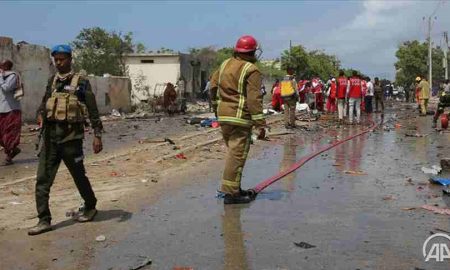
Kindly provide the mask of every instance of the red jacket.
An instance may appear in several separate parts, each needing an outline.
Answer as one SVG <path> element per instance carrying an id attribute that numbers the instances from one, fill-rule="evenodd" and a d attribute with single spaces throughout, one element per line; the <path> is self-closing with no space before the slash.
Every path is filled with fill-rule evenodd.
<path id="1" fill-rule="evenodd" d="M 337 82 L 338 83 L 337 88 L 337 98 L 340 99 L 344 99 L 346 95 L 346 91 L 348 82 L 348 79 L 344 76 L 340 77 L 338 77 Z"/>
<path id="2" fill-rule="evenodd" d="M 361 81 L 362 89 L 362 94 L 364 97 L 367 93 L 367 82 L 364 80 Z"/>
<path id="3" fill-rule="evenodd" d="M 362 96 L 362 86 L 361 79 L 357 77 L 351 77 L 350 80 L 350 86 L 349 97 L 352 98 L 361 98 Z"/>
<path id="4" fill-rule="evenodd" d="M 336 86 L 336 82 L 333 82 L 332 80 L 330 87 L 330 96 L 332 99 L 336 98 L 336 92 L 337 88 Z"/>

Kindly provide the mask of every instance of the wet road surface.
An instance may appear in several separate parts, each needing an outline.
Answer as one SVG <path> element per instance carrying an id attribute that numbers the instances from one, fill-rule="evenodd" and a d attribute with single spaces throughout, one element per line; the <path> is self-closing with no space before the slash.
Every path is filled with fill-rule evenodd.
<path id="1" fill-rule="evenodd" d="M 449 218 L 419 209 L 422 204 L 436 204 L 441 207 L 450 207 L 449 201 L 442 197 L 441 188 L 427 185 L 428 177 L 420 171 L 420 167 L 438 163 L 441 156 L 449 153 L 450 135 L 432 132 L 429 127 L 431 118 L 417 118 L 417 126 L 389 131 L 378 130 L 341 145 L 312 160 L 300 169 L 264 190 L 252 204 L 242 206 L 236 205 L 224 206 L 222 201 L 213 197 L 221 174 L 221 162 L 206 162 L 204 167 L 209 173 L 186 177 L 184 188 L 167 192 L 158 202 L 144 206 L 128 220 L 127 229 L 115 236 L 107 247 L 96 249 L 89 269 L 131 269 L 148 259 L 153 261 L 152 266 L 144 269 L 173 269 L 177 267 L 191 267 L 195 269 L 449 269 L 449 261 L 441 263 L 425 262 L 422 253 L 422 245 L 426 238 L 437 229 L 450 230 Z M 243 179 L 243 188 L 253 187 L 262 180 L 290 166 L 302 156 L 316 150 L 333 139 L 345 137 L 358 131 L 359 127 L 348 127 L 317 136 L 302 133 L 270 142 L 246 164 Z M 415 128 L 417 132 L 431 134 L 423 138 L 405 137 L 404 133 L 407 128 Z M 191 183 L 190 177 L 207 178 L 206 184 Z M 293 243 L 308 243 L 314 247 L 305 249 Z M 390 115 L 391 127 L 396 122 Z M 418 208 L 408 211 L 403 209 L 411 207 Z"/>

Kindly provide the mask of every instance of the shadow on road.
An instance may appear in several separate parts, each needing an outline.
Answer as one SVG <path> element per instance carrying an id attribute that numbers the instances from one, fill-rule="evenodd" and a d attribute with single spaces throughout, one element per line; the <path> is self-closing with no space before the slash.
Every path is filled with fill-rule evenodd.
<path id="1" fill-rule="evenodd" d="M 99 210 L 96 216 L 92 222 L 103 222 L 105 221 L 117 219 L 117 222 L 124 222 L 132 218 L 132 213 L 123 210 L 117 209 L 115 210 Z M 56 230 L 76 224 L 78 222 L 71 218 L 71 219 L 66 220 L 58 223 L 53 226 L 53 229 Z"/>

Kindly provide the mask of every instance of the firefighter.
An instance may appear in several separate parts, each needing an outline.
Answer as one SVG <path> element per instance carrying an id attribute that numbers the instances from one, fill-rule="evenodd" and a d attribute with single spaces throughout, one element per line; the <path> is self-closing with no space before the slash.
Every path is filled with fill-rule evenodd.
<path id="1" fill-rule="evenodd" d="M 430 90 L 431 92 L 430 86 L 425 77 L 422 77 L 417 87 L 419 90 L 419 94 L 420 108 L 421 112 L 420 116 L 426 116 L 427 114 L 428 107 L 428 103 L 430 96 Z"/>
<path id="2" fill-rule="evenodd" d="M 254 199 L 255 195 L 252 190 L 241 190 L 241 179 L 243 170 L 247 157 L 251 141 L 252 127 L 259 128 L 259 138 L 265 138 L 265 128 L 266 124 L 263 113 L 262 95 L 260 91 L 261 85 L 261 73 L 255 64 L 258 58 L 256 54 L 259 50 L 257 41 L 254 37 L 247 35 L 239 38 L 234 49 L 234 55 L 222 63 L 219 69 L 213 75 L 211 82 L 211 97 L 217 106 L 217 114 L 219 123 L 220 123 L 225 143 L 228 149 L 222 180 L 220 191 L 224 194 L 224 204 L 237 204 L 248 203 Z"/>

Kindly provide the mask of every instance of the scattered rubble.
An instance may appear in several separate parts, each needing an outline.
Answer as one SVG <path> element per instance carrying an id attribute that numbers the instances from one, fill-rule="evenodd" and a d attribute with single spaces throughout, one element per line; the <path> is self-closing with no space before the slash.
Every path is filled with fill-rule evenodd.
<path id="1" fill-rule="evenodd" d="M 209 108 L 209 104 L 208 102 L 204 102 L 198 101 L 194 103 L 188 103 L 187 106 L 187 110 L 185 110 L 189 113 L 203 112 L 207 112 L 211 110 Z"/>
<path id="2" fill-rule="evenodd" d="M 310 244 L 305 242 L 294 242 L 294 245 L 301 248 L 306 249 L 315 248 L 316 246 Z"/>
<path id="3" fill-rule="evenodd" d="M 450 179 L 448 178 L 444 178 L 432 177 L 429 179 L 430 183 L 435 184 L 446 186 L 450 185 Z"/>
<path id="4" fill-rule="evenodd" d="M 98 235 L 100 236 L 97 236 L 95 240 L 98 242 L 102 242 L 106 240 L 106 236 L 102 235 Z"/>
<path id="5" fill-rule="evenodd" d="M 431 205 L 424 205 L 420 208 L 430 211 L 431 211 L 437 214 L 448 215 L 450 215 L 450 209 L 446 208 L 441 208 Z"/>
<path id="6" fill-rule="evenodd" d="M 144 268 L 144 267 L 152 264 L 152 260 L 148 258 L 140 256 L 140 257 L 144 259 L 142 262 L 135 266 L 130 267 L 129 270 L 138 270 Z"/>
<path id="7" fill-rule="evenodd" d="M 348 174 L 358 176 L 363 176 L 368 174 L 362 171 L 348 170 L 343 172 L 346 174 Z"/>
<path id="8" fill-rule="evenodd" d="M 440 165 L 443 170 L 450 170 L 450 158 L 443 158 L 442 160 L 441 158 Z"/>
<path id="9" fill-rule="evenodd" d="M 422 167 L 421 170 L 426 174 L 431 174 L 436 175 L 440 173 L 442 169 L 441 167 L 437 165 L 434 165 L 430 168 Z"/>

